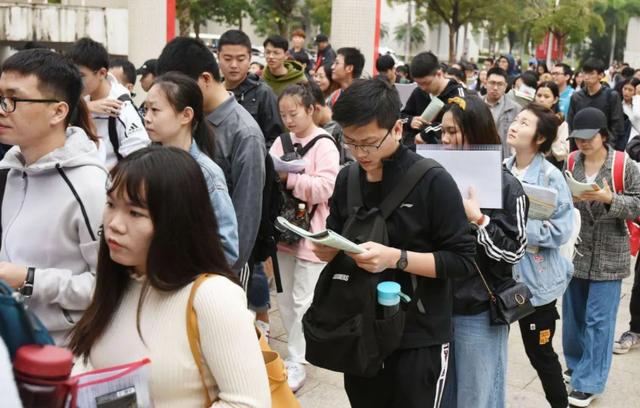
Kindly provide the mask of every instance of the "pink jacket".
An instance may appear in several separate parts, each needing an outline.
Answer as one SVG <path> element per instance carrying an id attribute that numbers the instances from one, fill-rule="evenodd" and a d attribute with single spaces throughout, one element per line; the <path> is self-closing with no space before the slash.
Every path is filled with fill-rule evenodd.
<path id="1" fill-rule="evenodd" d="M 326 220 L 329 214 L 328 200 L 332 196 L 336 179 L 339 169 L 339 153 L 334 143 L 328 139 L 320 139 L 303 158 L 307 161 L 305 171 L 299 174 L 289 173 L 287 179 L 286 188 L 293 191 L 293 196 L 306 202 L 308 210 L 317 205 L 314 215 L 311 221 L 311 231 L 315 233 L 326 229 Z M 312 253 L 312 244 L 304 239 L 293 245 L 278 244 L 278 250 L 295 255 L 299 259 L 315 262 L 322 262 Z M 322 134 L 329 134 L 324 130 L 318 127 L 313 134 L 303 139 L 299 139 L 292 132 L 290 135 L 293 143 L 299 143 L 303 146 L 315 137 Z M 271 154 L 280 157 L 284 154 L 281 141 L 279 136 L 274 142 L 270 150 Z"/>

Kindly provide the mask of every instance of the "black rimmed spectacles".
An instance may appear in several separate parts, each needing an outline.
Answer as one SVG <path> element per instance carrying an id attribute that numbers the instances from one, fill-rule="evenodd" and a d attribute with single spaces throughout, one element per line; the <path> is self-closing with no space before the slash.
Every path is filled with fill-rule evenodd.
<path id="1" fill-rule="evenodd" d="M 356 152 L 359 148 L 364 154 L 368 154 L 375 150 L 376 152 L 380 148 L 393 129 L 394 128 L 390 128 L 380 142 L 376 145 L 361 145 L 344 142 L 345 146 L 354 152 Z"/>
<path id="2" fill-rule="evenodd" d="M 28 98 L 10 97 L 0 96 L 0 107 L 3 111 L 7 113 L 11 113 L 15 111 L 18 102 L 35 103 L 57 103 L 62 101 L 55 99 L 36 99 Z"/>

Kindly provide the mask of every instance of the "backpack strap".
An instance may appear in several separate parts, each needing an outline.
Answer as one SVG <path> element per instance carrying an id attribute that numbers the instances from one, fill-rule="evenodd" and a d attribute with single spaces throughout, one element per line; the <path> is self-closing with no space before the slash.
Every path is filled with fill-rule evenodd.
<path id="1" fill-rule="evenodd" d="M 573 172 L 575 165 L 576 156 L 578 153 L 577 149 L 576 151 L 571 152 L 568 156 L 567 161 L 567 168 L 570 172 L 574 173 Z"/>
<path id="2" fill-rule="evenodd" d="M 348 187 L 347 194 L 348 214 L 353 214 L 359 208 L 363 206 L 362 194 L 361 190 L 360 179 L 360 166 L 358 162 L 354 162 L 349 165 L 348 172 Z"/>
<path id="3" fill-rule="evenodd" d="M 319 140 L 324 139 L 330 139 L 337 148 L 337 146 L 335 138 L 327 134 L 324 134 L 322 135 L 317 136 L 310 141 L 303 147 L 299 149 L 298 150 L 298 154 L 302 157 L 308 153 L 308 152 Z"/>
<path id="4" fill-rule="evenodd" d="M 383 201 L 379 207 L 381 214 L 384 219 L 388 218 L 402 202 L 411 192 L 422 178 L 431 168 L 439 166 L 437 162 L 432 159 L 423 158 L 414 163 L 403 176 L 401 181 Z"/>
<path id="5" fill-rule="evenodd" d="M 1 249 L 2 239 L 2 226 L 1 222 L 2 206 L 4 196 L 6 188 L 7 179 L 9 171 L 9 169 L 2 169 L 4 170 L 0 170 L 0 247 Z"/>
<path id="6" fill-rule="evenodd" d="M 212 405 L 212 401 L 209 394 L 205 379 L 205 377 L 199 332 L 197 315 L 193 306 L 194 301 L 197 290 L 203 282 L 214 275 L 211 274 L 200 274 L 193 283 L 188 301 L 186 313 L 187 315 L 187 332 L 190 349 L 199 372 L 207 407 Z"/>
<path id="7" fill-rule="evenodd" d="M 108 129 L 109 139 L 113 147 L 116 156 L 119 162 L 123 158 L 119 151 L 120 144 L 117 131 L 116 122 L 118 118 L 109 116 L 108 121 Z M 122 94 L 116 99 L 123 102 L 127 101 L 133 103 L 133 102 L 129 94 Z"/>
<path id="8" fill-rule="evenodd" d="M 619 151 L 615 151 L 613 160 L 612 171 L 612 188 L 615 193 L 622 194 L 625 190 L 624 183 L 625 170 L 626 156 L 624 152 Z"/>
<path id="9" fill-rule="evenodd" d="M 285 132 L 279 136 L 281 140 L 282 145 L 284 154 L 294 153 L 294 146 L 292 142 L 292 140 L 289 133 Z"/>

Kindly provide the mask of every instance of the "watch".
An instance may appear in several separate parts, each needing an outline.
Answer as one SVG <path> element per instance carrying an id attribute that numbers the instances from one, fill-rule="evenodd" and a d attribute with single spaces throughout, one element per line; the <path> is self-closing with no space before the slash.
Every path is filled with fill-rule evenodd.
<path id="1" fill-rule="evenodd" d="M 27 267 L 27 273 L 26 278 L 23 284 L 18 291 L 22 294 L 21 295 L 27 298 L 31 297 L 33 290 L 35 274 L 35 267 Z"/>
<path id="2" fill-rule="evenodd" d="M 407 251 L 405 250 L 401 250 L 400 258 L 399 259 L 396 264 L 396 268 L 404 271 L 408 265 Z"/>

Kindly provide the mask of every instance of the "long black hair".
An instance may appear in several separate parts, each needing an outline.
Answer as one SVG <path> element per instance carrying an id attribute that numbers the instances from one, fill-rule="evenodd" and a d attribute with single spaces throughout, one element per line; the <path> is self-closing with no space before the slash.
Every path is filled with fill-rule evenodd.
<path id="1" fill-rule="evenodd" d="M 192 135 L 199 149 L 212 159 L 214 155 L 214 135 L 213 130 L 206 118 L 204 113 L 202 92 L 196 81 L 186 75 L 173 70 L 156 78 L 153 84 L 160 87 L 165 94 L 168 101 L 176 112 L 180 112 L 189 107 L 193 109 L 194 115 L 193 119 L 191 123 Z"/>
<path id="2" fill-rule="evenodd" d="M 108 194 L 124 196 L 135 205 L 148 209 L 154 230 L 147 256 L 147 274 L 138 307 L 138 330 L 139 334 L 139 315 L 144 296 L 149 287 L 162 291 L 175 291 L 195 280 L 199 274 L 212 273 L 224 276 L 237 283 L 237 279 L 230 270 L 222 249 L 218 232 L 218 227 L 204 177 L 198 164 L 186 151 L 171 147 L 150 146 L 135 152 L 123 159 L 111 170 L 107 190 Z M 131 267 L 112 261 L 105 237 L 101 234 L 94 297 L 82 318 L 71 332 L 70 347 L 75 354 L 87 358 L 93 345 L 103 334 L 112 320 L 131 281 Z"/>
<path id="3" fill-rule="evenodd" d="M 484 101 L 477 96 L 470 95 L 463 98 L 454 98 L 444 107 L 444 113 L 450 112 L 461 131 L 463 144 L 466 142 L 471 145 L 501 144 L 501 140 L 494 121 L 488 106 Z"/>

